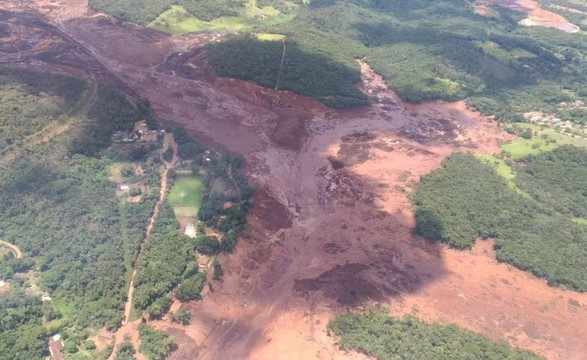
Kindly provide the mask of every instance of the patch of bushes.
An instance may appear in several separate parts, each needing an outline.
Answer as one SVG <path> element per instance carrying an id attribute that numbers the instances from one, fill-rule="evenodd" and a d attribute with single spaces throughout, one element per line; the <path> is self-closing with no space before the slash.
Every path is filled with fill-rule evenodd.
<path id="1" fill-rule="evenodd" d="M 344 350 L 355 350 L 380 360 L 391 360 L 400 359 L 404 360 L 429 359 L 461 360 L 476 359 L 499 360 L 503 359 L 518 360 L 543 359 L 531 352 L 511 347 L 505 342 L 499 342 L 467 330 L 462 329 L 454 325 L 442 325 L 437 323 L 427 324 L 413 317 L 406 317 L 400 320 L 389 316 L 383 308 L 374 308 L 367 311 L 364 315 L 351 313 L 339 316 L 328 324 L 328 329 L 337 337 L 339 346 Z"/>
<path id="2" fill-rule="evenodd" d="M 556 200 L 539 202 L 525 197 L 508 187 L 506 180 L 499 176 L 492 167 L 483 163 L 471 154 L 454 154 L 445 161 L 442 168 L 424 177 L 419 184 L 413 198 L 416 209 L 416 231 L 429 240 L 444 242 L 456 248 L 469 248 L 477 238 L 494 238 L 497 258 L 548 280 L 550 284 L 564 286 L 581 291 L 587 291 L 587 251 L 587 228 L 554 211 Z M 535 178 L 521 177 L 529 184 L 544 184 L 535 192 L 539 193 L 550 186 L 556 188 L 556 184 L 551 184 L 554 172 L 565 166 L 559 157 L 575 158 L 580 153 L 564 148 L 554 155 L 540 154 L 540 160 L 531 160 L 530 173 L 539 170 Z M 567 209 L 566 202 L 578 189 L 577 176 L 586 170 L 583 166 L 581 171 L 576 171 L 566 184 L 561 187 L 558 205 Z M 554 156 L 556 166 L 551 167 Z M 543 196 L 535 196 L 541 201 Z"/>

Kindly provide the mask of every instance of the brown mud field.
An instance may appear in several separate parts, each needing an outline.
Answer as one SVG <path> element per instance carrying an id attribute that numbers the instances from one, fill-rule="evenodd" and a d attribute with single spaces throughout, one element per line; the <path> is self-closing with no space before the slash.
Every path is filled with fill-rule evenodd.
<path id="1" fill-rule="evenodd" d="M 482 15 L 488 15 L 492 13 L 486 6 L 499 5 L 515 11 L 524 12 L 528 14 L 528 18 L 522 23 L 525 25 L 541 26 L 555 28 L 567 32 L 577 32 L 581 30 L 577 25 L 570 23 L 562 16 L 542 8 L 536 0 L 478 0 L 476 2 L 479 6 L 478 13 Z"/>
<path id="2" fill-rule="evenodd" d="M 181 124 L 198 139 L 221 150 L 242 154 L 247 159 L 247 176 L 257 191 L 249 217 L 250 231 L 242 237 L 234 253 L 219 256 L 226 276 L 205 290 L 202 301 L 185 304 L 191 311 L 193 324 L 183 327 L 165 320 L 151 322 L 175 336 L 178 348 L 169 359 L 365 359 L 365 355 L 341 352 L 325 329 L 330 318 L 346 310 L 376 304 L 386 305 L 393 315 L 413 314 L 425 320 L 452 323 L 542 354 L 549 359 L 582 360 L 587 352 L 587 295 L 546 286 L 546 282 L 495 260 L 491 242 L 481 241 L 470 251 L 458 251 L 424 241 L 413 234 L 414 219 L 408 195 L 419 178 L 440 166 L 445 157 L 456 151 L 498 154 L 500 142 L 510 138 L 495 123 L 466 108 L 463 102 L 404 105 L 365 64 L 361 64 L 363 79 L 361 89 L 374 99 L 371 108 L 333 111 L 311 100 L 285 92 L 269 90 L 240 81 L 214 78 L 206 62 L 204 43 L 223 34 L 210 34 L 175 37 L 115 21 L 103 15 L 88 13 L 85 1 L 76 0 L 15 2 L 0 0 L 0 8 L 9 11 L 28 9 L 29 14 L 7 13 L 13 18 L 10 33 L 14 40 L 29 36 L 28 24 L 34 22 L 39 45 L 10 52 L 0 49 L 0 63 L 90 77 L 109 84 L 124 84 L 134 96 L 149 99 L 156 115 L 166 124 Z M 37 53 L 78 47 L 85 61 L 56 62 Z M 130 322 L 114 335 L 121 340 L 126 333 L 137 343 L 135 324 Z"/>

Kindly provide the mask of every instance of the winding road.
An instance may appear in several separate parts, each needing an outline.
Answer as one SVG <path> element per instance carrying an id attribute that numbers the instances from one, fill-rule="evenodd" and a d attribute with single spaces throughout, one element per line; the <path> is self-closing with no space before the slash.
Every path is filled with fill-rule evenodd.
<path id="1" fill-rule="evenodd" d="M 21 251 L 17 246 L 6 241 L 0 240 L 0 247 L 4 247 L 9 249 L 17 259 L 22 257 L 22 253 Z"/>

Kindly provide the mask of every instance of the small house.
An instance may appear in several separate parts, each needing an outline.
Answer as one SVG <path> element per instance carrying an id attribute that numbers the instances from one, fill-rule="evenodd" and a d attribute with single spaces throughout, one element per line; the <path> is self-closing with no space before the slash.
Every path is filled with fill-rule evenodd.
<path id="1" fill-rule="evenodd" d="M 49 349 L 51 356 L 52 360 L 63 360 L 64 358 L 62 354 L 63 346 L 61 341 L 59 340 L 54 340 L 49 342 Z"/>
<path id="2" fill-rule="evenodd" d="M 191 238 L 195 238 L 196 236 L 196 229 L 194 224 L 188 224 L 186 227 L 184 234 L 189 237 Z"/>
<path id="3" fill-rule="evenodd" d="M 129 191 L 130 189 L 129 185 L 120 185 L 120 191 Z"/>

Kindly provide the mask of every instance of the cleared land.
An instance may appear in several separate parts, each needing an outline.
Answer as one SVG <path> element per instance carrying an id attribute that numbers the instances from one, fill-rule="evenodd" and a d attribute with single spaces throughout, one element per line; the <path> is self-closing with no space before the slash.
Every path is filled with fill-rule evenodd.
<path id="1" fill-rule="evenodd" d="M 175 182 L 169 194 L 168 202 L 173 208 L 177 217 L 196 217 L 200 205 L 202 193 L 202 184 L 201 179 L 194 177 L 179 177 Z"/>
<path id="2" fill-rule="evenodd" d="M 531 124 L 518 124 L 519 127 L 532 130 L 534 134 L 532 139 L 518 139 L 502 145 L 503 150 L 512 160 L 518 160 L 528 156 L 529 155 L 535 155 L 554 150 L 555 149 L 562 145 L 573 145 L 578 147 L 587 148 L 587 138 L 583 137 L 564 134 L 553 129 Z"/>

